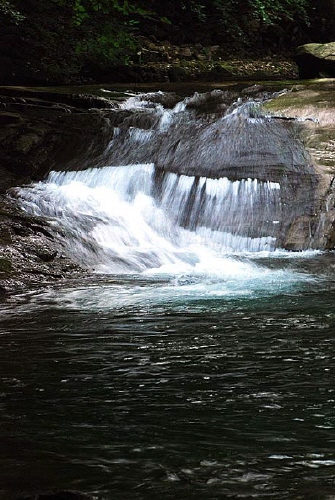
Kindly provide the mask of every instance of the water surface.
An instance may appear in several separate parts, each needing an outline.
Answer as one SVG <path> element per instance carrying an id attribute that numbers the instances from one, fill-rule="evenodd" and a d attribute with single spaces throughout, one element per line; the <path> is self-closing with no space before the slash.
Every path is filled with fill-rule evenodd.
<path id="1" fill-rule="evenodd" d="M 332 256 L 315 255 L 296 258 L 256 258 L 250 263 L 242 262 L 242 275 L 221 277 L 200 274 L 104 276 L 52 290 L 22 296 L 2 306 L 0 323 L 1 343 L 0 359 L 2 386 L 1 399 L 1 466 L 2 472 L 1 489 L 4 498 L 26 491 L 73 488 L 107 499 L 152 498 L 180 499 L 253 498 L 331 498 L 334 493 L 335 451 L 334 426 L 335 422 L 334 351 L 335 314 L 333 310 L 335 287 L 330 273 Z M 251 266 L 255 274 L 247 275 L 245 265 Z"/>
<path id="2" fill-rule="evenodd" d="M 212 500 L 228 498 L 301 499 L 335 499 L 335 344 L 335 291 L 333 254 L 306 252 L 291 254 L 279 249 L 278 239 L 287 221 L 287 194 L 282 183 L 252 178 L 211 178 L 192 171 L 159 173 L 154 163 L 132 163 L 129 159 L 133 153 L 145 156 L 161 137 L 169 139 L 168 130 L 192 120 L 207 131 L 206 119 L 200 123 L 187 107 L 188 99 L 167 110 L 144 99 L 128 100 L 123 107 L 138 105 L 142 111 L 127 128 L 114 127 L 105 160 L 113 152 L 127 163 L 92 165 L 83 172 L 52 172 L 47 180 L 16 190 L 17 202 L 26 213 L 43 218 L 60 249 L 75 262 L 89 269 L 88 278 L 13 297 L 0 304 L 0 470 L 0 496 L 8 500 L 24 493 L 65 489 L 76 489 L 96 496 L 100 500 Z M 154 117 L 150 131 L 136 119 Z M 243 116 L 251 128 L 258 118 Z M 188 159 L 188 143 L 183 140 L 183 156 Z M 210 148 L 205 159 L 211 162 L 212 154 Z M 219 123 L 230 124 L 229 115 Z"/>

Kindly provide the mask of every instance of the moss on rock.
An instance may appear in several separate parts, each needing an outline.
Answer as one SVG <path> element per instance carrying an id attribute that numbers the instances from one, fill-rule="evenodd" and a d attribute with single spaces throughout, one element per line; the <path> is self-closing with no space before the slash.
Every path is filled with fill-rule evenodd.
<path id="1" fill-rule="evenodd" d="M 11 273 L 13 269 L 12 263 L 9 259 L 2 257 L 0 257 L 0 275 L 6 274 L 7 275 Z"/>
<path id="2" fill-rule="evenodd" d="M 288 117 L 294 117 L 300 120 L 303 125 L 303 132 L 302 137 L 305 144 L 314 159 L 316 164 L 323 166 L 331 167 L 330 171 L 335 173 L 335 123 L 334 119 L 335 113 L 335 79 L 322 79 L 308 82 L 292 87 L 292 90 L 266 103 L 265 108 L 273 113 Z"/>
<path id="3" fill-rule="evenodd" d="M 322 79 L 318 80 L 307 81 L 302 84 L 295 86 L 288 92 L 266 103 L 264 108 L 279 116 L 298 118 L 301 124 L 301 139 L 312 157 L 318 180 L 318 184 L 315 190 L 315 198 L 317 202 L 313 211 L 308 218 L 298 219 L 292 224 L 287 234 L 285 245 L 287 249 L 299 248 L 299 234 L 305 234 L 309 231 L 315 241 L 319 242 L 315 248 L 334 249 L 335 235 L 335 192 L 334 188 L 335 164 L 335 124 L 334 120 L 335 112 L 335 79 Z"/>
<path id="4" fill-rule="evenodd" d="M 316 78 L 319 76 L 335 77 L 335 42 L 325 43 L 326 44 L 313 43 L 302 45 L 296 50 L 295 60 L 298 66 L 299 72 L 299 76 L 302 78 Z"/>

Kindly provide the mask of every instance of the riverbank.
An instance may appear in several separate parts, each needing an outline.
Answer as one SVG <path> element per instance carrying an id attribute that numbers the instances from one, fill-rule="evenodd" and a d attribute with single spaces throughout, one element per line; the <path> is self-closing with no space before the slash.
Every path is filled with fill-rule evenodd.
<path id="1" fill-rule="evenodd" d="M 87 79 L 84 73 L 81 77 L 83 83 L 93 83 L 97 80 L 107 83 L 149 83 L 154 82 L 161 83 L 200 82 L 216 82 L 221 83 L 239 80 L 293 80 L 298 78 L 298 68 L 293 58 L 293 54 L 256 54 L 233 53 L 218 46 L 211 47 L 186 45 L 181 47 L 171 45 L 168 41 L 155 44 L 146 40 L 138 54 L 138 60 L 129 65 L 101 69 L 99 66 L 87 68 Z"/>
<path id="2" fill-rule="evenodd" d="M 2 68 L 0 76 L 0 85 L 31 85 L 35 86 L 70 85 L 84 85 L 101 82 L 113 84 L 118 83 L 146 83 L 155 82 L 160 83 L 169 82 L 173 83 L 197 81 L 211 81 L 222 82 L 226 80 L 247 79 L 253 80 L 294 79 L 298 77 L 298 69 L 294 59 L 294 49 L 288 50 L 281 49 L 276 52 L 273 48 L 248 47 L 237 43 L 223 43 L 216 45 L 207 45 L 199 43 L 189 43 L 177 44 L 165 39 L 158 40 L 154 37 L 136 36 L 134 40 L 137 49 L 127 61 L 123 61 L 122 57 L 114 59 L 89 58 L 86 62 L 72 50 L 63 51 L 59 43 L 45 50 L 44 56 L 40 57 L 38 46 L 23 43 L 21 36 L 8 35 L 0 37 L 0 64 Z M 49 50 L 53 53 L 53 58 L 47 55 Z"/>

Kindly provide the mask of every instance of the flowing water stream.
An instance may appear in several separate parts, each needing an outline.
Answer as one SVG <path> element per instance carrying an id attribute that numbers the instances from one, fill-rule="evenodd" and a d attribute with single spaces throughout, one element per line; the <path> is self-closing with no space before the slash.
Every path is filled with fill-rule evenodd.
<path id="1" fill-rule="evenodd" d="M 66 246 L 63 251 L 92 271 L 87 278 L 18 296 L 0 305 L 1 436 L 1 464 L 0 496 L 12 499 L 25 492 L 77 489 L 107 500 L 262 498 L 285 499 L 333 499 L 335 494 L 335 354 L 335 294 L 333 255 L 309 250 L 295 254 L 281 250 L 276 244 L 283 217 L 282 185 L 273 180 L 215 178 L 172 171 L 158 177 L 154 162 L 88 168 L 79 172 L 51 172 L 47 180 L 20 189 L 18 197 L 23 210 L 48 220 L 53 231 Z M 143 130 L 130 129 L 133 137 L 143 145 Z M 167 121 L 160 116 L 159 127 Z"/>

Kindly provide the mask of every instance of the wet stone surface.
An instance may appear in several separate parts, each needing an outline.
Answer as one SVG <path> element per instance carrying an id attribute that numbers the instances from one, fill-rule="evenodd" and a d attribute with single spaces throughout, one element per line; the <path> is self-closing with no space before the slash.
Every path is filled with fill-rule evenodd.
<path id="1" fill-rule="evenodd" d="M 29 288 L 42 287 L 49 283 L 80 275 L 83 271 L 64 255 L 60 241 L 55 239 L 47 221 L 28 216 L 18 209 L 13 201 L 1 196 L 0 204 L 0 295 L 16 292 Z"/>

